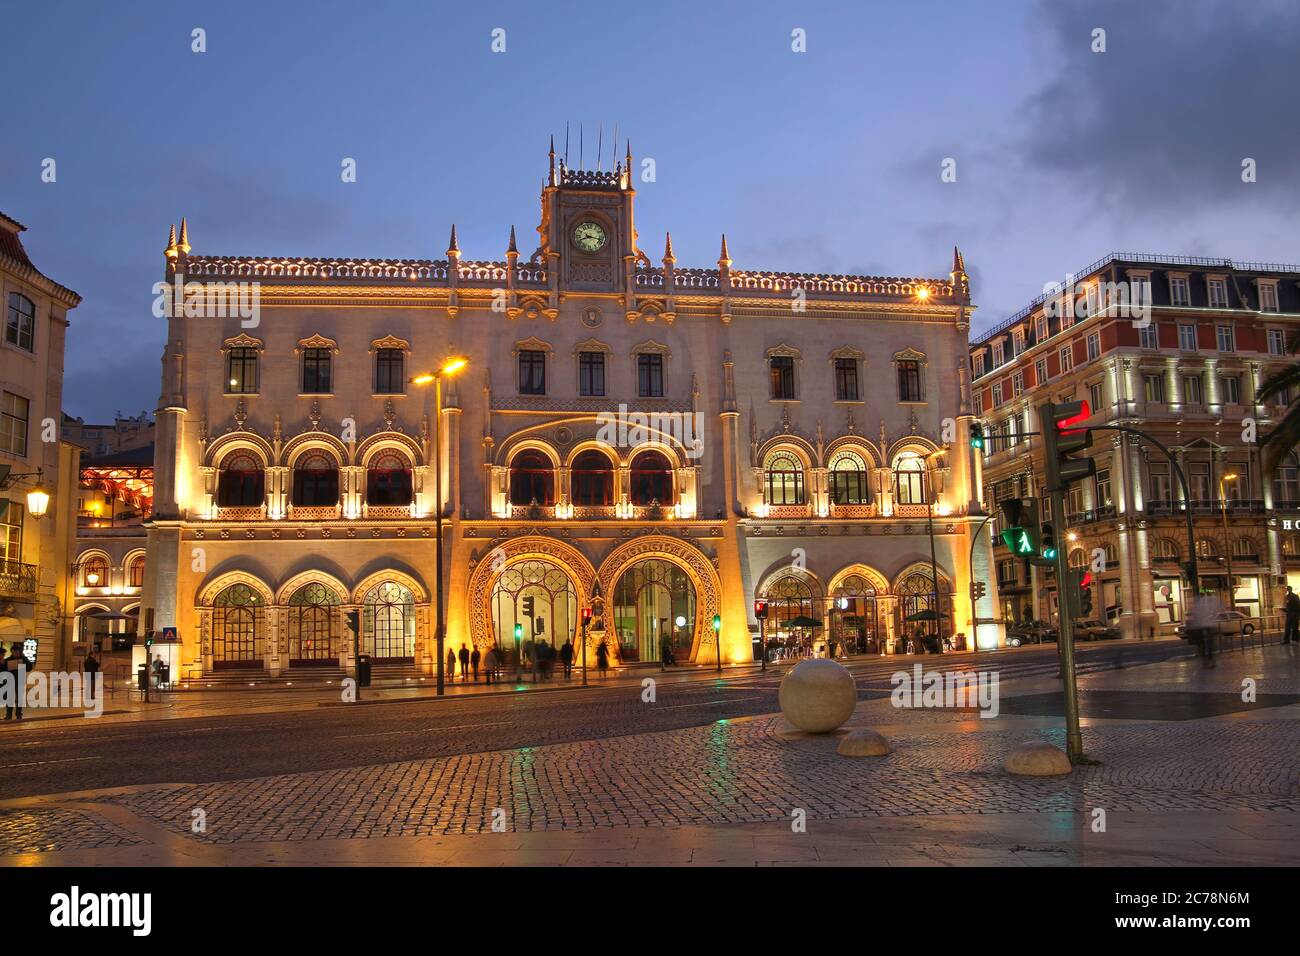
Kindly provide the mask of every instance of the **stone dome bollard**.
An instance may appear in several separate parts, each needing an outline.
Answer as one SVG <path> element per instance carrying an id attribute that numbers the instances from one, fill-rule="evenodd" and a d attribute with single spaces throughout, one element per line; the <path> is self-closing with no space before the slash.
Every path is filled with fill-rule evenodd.
<path id="1" fill-rule="evenodd" d="M 886 737 L 875 731 L 867 728 L 861 728 L 850 732 L 839 743 L 837 751 L 840 755 L 851 757 L 887 756 L 894 749 Z"/>
<path id="2" fill-rule="evenodd" d="M 1012 748 L 1004 763 L 1004 769 L 1008 774 L 1028 776 L 1050 776 L 1067 775 L 1071 773 L 1072 766 L 1066 754 L 1060 749 L 1044 741 L 1028 741 L 1019 744 Z"/>
<path id="3" fill-rule="evenodd" d="M 800 661 L 782 680 L 779 691 L 779 700 L 782 712 L 788 722 L 800 730 L 809 733 L 827 733 L 836 729 L 851 717 L 857 702 L 857 690 L 853 677 L 844 666 L 833 660 L 816 658 Z"/>

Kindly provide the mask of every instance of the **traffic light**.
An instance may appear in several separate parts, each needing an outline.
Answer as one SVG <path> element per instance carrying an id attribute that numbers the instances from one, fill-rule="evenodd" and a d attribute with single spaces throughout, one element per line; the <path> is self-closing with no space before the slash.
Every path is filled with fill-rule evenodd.
<path id="1" fill-rule="evenodd" d="M 1003 515 L 1003 527 L 1001 537 L 1014 556 L 1033 559 L 1039 552 L 1040 532 L 1037 502 L 1033 499 L 1023 499 L 1015 498 L 1002 500 L 999 505 Z"/>
<path id="2" fill-rule="evenodd" d="M 1092 415 L 1088 402 L 1081 400 L 1057 404 L 1044 402 L 1039 408 L 1039 417 L 1044 446 L 1047 489 L 1052 492 L 1063 491 L 1072 482 L 1093 475 L 1096 470 L 1095 460 L 1087 456 L 1075 458 L 1070 456 L 1091 446 L 1092 438 L 1090 430 L 1080 424 Z"/>
<path id="3" fill-rule="evenodd" d="M 535 616 L 534 609 L 535 605 L 534 603 L 535 599 L 531 596 L 523 597 L 522 606 L 522 615 L 531 618 Z"/>
<path id="4" fill-rule="evenodd" d="M 521 640 L 523 635 L 523 625 L 517 622 L 514 626 L 514 636 L 516 641 Z"/>
<path id="5" fill-rule="evenodd" d="M 720 631 L 722 624 L 722 620 L 720 614 L 715 614 L 712 620 L 712 624 L 713 628 L 716 632 Z"/>
<path id="6" fill-rule="evenodd" d="M 754 600 L 754 615 L 757 620 L 762 621 L 766 620 L 768 614 L 767 603 L 765 600 Z"/>
<path id="7" fill-rule="evenodd" d="M 346 619 L 348 627 L 355 633 L 359 633 L 359 628 L 360 622 L 358 610 L 350 610 L 346 612 Z"/>
<path id="8" fill-rule="evenodd" d="M 1054 528 L 1051 523 L 1044 523 L 1041 527 L 1040 555 L 1044 560 L 1053 561 L 1057 558 L 1057 549 Z"/>
<path id="9" fill-rule="evenodd" d="M 592 608 L 589 606 L 583 606 L 581 613 L 581 618 L 584 625 L 589 624 L 592 618 Z"/>
<path id="10" fill-rule="evenodd" d="M 1084 568 L 1067 570 L 1067 585 L 1065 597 L 1073 620 L 1080 620 L 1089 618 L 1093 612 L 1092 584 L 1094 580 L 1090 571 Z"/>
<path id="11" fill-rule="evenodd" d="M 985 446 L 985 439 L 983 427 L 980 422 L 972 422 L 970 426 L 970 444 L 973 449 L 982 450 Z"/>
<path id="12" fill-rule="evenodd" d="M 973 600 L 978 600 L 984 597 L 987 592 L 987 586 L 985 582 L 976 580 L 971 583 L 971 594 Z"/>
<path id="13" fill-rule="evenodd" d="M 1086 572 L 1084 575 L 1080 585 L 1081 589 L 1080 594 L 1080 607 L 1083 617 L 1087 618 L 1091 616 L 1093 612 L 1093 595 L 1092 588 L 1093 580 L 1091 572 Z"/>

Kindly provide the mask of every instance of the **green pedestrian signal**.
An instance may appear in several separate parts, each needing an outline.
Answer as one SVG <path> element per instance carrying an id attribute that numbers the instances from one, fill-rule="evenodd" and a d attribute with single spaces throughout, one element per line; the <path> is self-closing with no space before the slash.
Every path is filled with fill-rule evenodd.
<path id="1" fill-rule="evenodd" d="M 1019 556 L 1033 556 L 1036 552 L 1036 547 L 1028 529 L 1021 527 L 1015 527 L 1004 530 L 1000 535 L 1012 554 Z"/>
<path id="2" fill-rule="evenodd" d="M 985 440 L 982 424 L 978 422 L 973 422 L 970 426 L 970 444 L 973 449 L 979 450 L 984 448 Z"/>
<path id="3" fill-rule="evenodd" d="M 1052 525 L 1044 522 L 1041 526 L 1042 541 L 1041 546 L 1041 555 L 1044 559 L 1053 560 L 1057 557 L 1057 551 L 1055 541 L 1054 529 Z"/>

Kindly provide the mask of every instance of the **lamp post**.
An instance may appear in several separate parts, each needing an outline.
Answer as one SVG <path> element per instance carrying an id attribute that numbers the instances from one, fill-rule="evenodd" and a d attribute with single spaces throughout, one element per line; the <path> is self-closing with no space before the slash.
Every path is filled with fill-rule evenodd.
<path id="1" fill-rule="evenodd" d="M 722 670 L 721 632 L 722 622 L 720 614 L 715 614 L 712 620 L 712 624 L 715 634 L 715 641 L 717 660 L 717 673 L 721 676 Z"/>
<path id="2" fill-rule="evenodd" d="M 436 372 L 419 374 L 411 379 L 411 383 L 420 386 L 432 383 L 434 387 L 434 428 L 433 433 L 434 455 L 435 508 L 436 580 L 436 611 L 435 636 L 437 652 L 437 696 L 445 695 L 444 651 L 445 633 L 445 607 L 443 597 L 443 556 L 442 523 L 443 512 L 441 479 L 442 461 L 441 438 L 441 381 L 443 377 L 457 373 L 467 366 L 469 360 L 462 358 L 451 358 Z"/>
<path id="3" fill-rule="evenodd" d="M 932 480 L 927 503 L 927 523 L 930 551 L 930 561 L 932 577 L 932 608 L 935 615 L 935 633 L 942 651 L 942 619 L 939 607 L 938 592 L 936 549 L 933 522 L 933 514 L 937 501 L 937 482 Z M 923 457 L 926 467 L 926 477 L 930 472 L 930 459 L 946 454 L 946 449 L 940 448 Z"/>
<path id="4" fill-rule="evenodd" d="M 1232 546 L 1229 537 L 1227 520 L 1225 482 L 1237 480 L 1240 476 L 1234 472 L 1229 472 L 1221 476 L 1219 483 L 1220 500 L 1225 551 L 1227 566 L 1227 580 L 1228 610 L 1235 610 L 1235 584 L 1232 560 Z"/>

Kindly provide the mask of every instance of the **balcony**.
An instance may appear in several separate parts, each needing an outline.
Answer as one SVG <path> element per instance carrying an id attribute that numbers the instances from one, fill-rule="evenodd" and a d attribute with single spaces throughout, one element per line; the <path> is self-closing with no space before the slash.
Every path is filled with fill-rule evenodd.
<path id="1" fill-rule="evenodd" d="M 1112 519 L 1116 514 L 1116 509 L 1112 504 L 1104 507 L 1077 512 L 1067 513 L 1066 526 L 1074 526 Z"/>
<path id="2" fill-rule="evenodd" d="M 0 564 L 0 596 L 11 599 L 26 602 L 34 602 L 37 589 L 37 568 L 33 565 L 10 560 L 2 560 Z"/>

